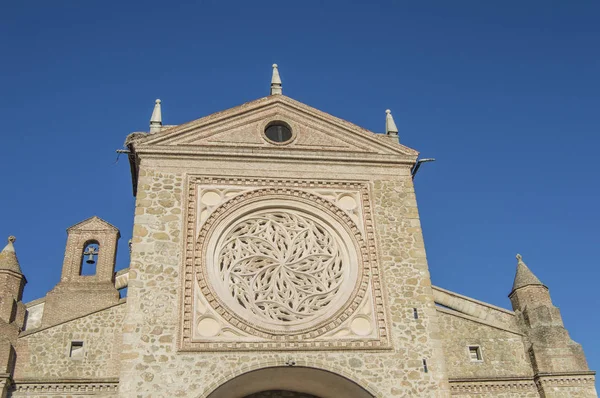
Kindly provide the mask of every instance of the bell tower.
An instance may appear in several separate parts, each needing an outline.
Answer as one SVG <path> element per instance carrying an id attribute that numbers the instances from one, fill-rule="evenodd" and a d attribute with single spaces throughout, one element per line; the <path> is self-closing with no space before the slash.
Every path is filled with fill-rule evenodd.
<path id="1" fill-rule="evenodd" d="M 104 220 L 94 216 L 67 229 L 68 236 L 60 282 L 47 294 L 42 322 L 42 326 L 48 326 L 84 315 L 117 303 L 119 299 L 119 294 L 114 284 L 114 273 L 117 245 L 120 234 L 118 229 Z"/>

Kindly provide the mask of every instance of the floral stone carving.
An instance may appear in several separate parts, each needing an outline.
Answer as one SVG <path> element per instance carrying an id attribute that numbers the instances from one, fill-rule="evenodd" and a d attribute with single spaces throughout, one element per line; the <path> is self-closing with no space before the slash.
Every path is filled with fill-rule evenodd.
<path id="1" fill-rule="evenodd" d="M 338 219 L 325 208 L 320 209 L 305 198 L 285 195 L 273 195 L 266 191 L 253 191 L 245 195 L 252 199 L 244 202 L 244 195 L 238 196 L 225 203 L 230 206 L 239 202 L 238 206 L 231 207 L 222 218 L 217 210 L 211 217 L 214 221 L 203 255 L 208 286 L 218 301 L 242 322 L 248 323 L 257 329 L 271 333 L 285 333 L 305 331 L 330 321 L 332 315 L 356 295 L 359 282 L 365 283 L 359 276 L 359 270 L 362 266 L 358 254 L 358 244 Z"/>
<path id="2" fill-rule="evenodd" d="M 242 307 L 268 322 L 280 322 L 288 324 L 309 319 L 327 309 L 341 289 L 344 279 L 348 279 L 349 258 L 343 247 L 333 233 L 320 222 L 314 218 L 293 210 L 265 210 L 245 217 L 231 226 L 218 244 L 216 261 L 221 282 L 234 300 Z"/>

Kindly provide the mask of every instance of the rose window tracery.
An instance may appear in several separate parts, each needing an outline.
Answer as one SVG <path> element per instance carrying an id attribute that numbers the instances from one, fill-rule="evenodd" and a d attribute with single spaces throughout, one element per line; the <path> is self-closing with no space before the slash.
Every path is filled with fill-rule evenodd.
<path id="1" fill-rule="evenodd" d="M 328 308 L 337 295 L 347 277 L 348 257 L 338 238 L 318 220 L 300 212 L 287 210 L 283 211 L 272 210 L 259 212 L 245 217 L 233 224 L 223 236 L 217 248 L 217 274 L 227 293 L 233 301 L 243 308 L 268 322 L 285 323 L 298 322 L 312 318 Z"/>

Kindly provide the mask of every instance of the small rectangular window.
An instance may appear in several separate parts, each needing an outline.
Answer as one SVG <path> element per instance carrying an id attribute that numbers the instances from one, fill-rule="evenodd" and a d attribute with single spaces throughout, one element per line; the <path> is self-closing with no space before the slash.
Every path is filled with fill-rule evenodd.
<path id="1" fill-rule="evenodd" d="M 82 341 L 72 341 L 70 347 L 70 349 L 69 356 L 74 359 L 82 359 L 84 354 L 83 343 Z"/>
<path id="2" fill-rule="evenodd" d="M 470 346 L 468 347 L 469 351 L 469 356 L 471 361 L 482 361 L 482 357 L 481 350 L 480 346 Z"/>

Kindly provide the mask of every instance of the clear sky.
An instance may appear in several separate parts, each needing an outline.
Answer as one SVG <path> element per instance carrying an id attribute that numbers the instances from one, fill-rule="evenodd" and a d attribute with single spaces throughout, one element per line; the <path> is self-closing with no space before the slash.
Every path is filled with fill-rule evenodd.
<path id="1" fill-rule="evenodd" d="M 403 143 L 438 161 L 423 166 L 415 181 L 433 284 L 509 309 L 508 295 L 513 282 L 517 251 L 550 291 L 574 340 L 582 343 L 592 369 L 600 369 L 598 294 L 600 246 L 600 195 L 598 151 L 600 144 L 600 1 L 525 1 L 328 1 L 264 2 L 198 1 L 194 2 L 38 1 L 4 3 L 0 17 L 0 122 L 2 126 L 0 161 L 0 236 L 17 235 L 16 251 L 28 280 L 24 300 L 40 298 L 59 281 L 67 227 L 95 214 L 119 227 L 122 235 L 117 270 L 128 266 L 127 242 L 131 236 L 134 204 L 127 160 L 123 155 L 115 165 L 116 153 L 129 132 L 147 130 L 154 99 L 161 98 L 165 124 L 180 124 L 267 95 L 272 63 L 279 63 L 285 95 L 376 132 L 383 132 L 386 107 L 392 109 Z"/>

